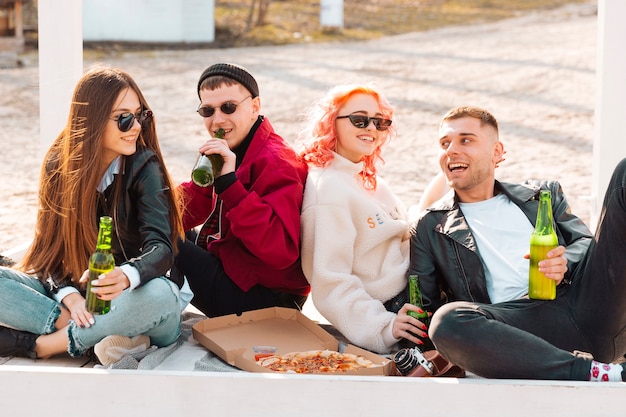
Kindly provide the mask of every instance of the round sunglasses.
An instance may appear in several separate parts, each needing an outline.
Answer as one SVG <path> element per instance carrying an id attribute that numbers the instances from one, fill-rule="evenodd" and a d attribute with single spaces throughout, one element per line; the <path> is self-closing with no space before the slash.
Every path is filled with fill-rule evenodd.
<path id="1" fill-rule="evenodd" d="M 248 96 L 243 99 L 237 103 L 230 101 L 225 102 L 219 106 L 220 111 L 225 114 L 229 115 L 234 113 L 239 105 L 246 100 L 252 96 Z M 199 115 L 205 118 L 212 117 L 215 113 L 216 107 L 203 106 L 196 109 Z"/>
<path id="2" fill-rule="evenodd" d="M 392 124 L 392 120 L 378 117 L 370 117 L 363 115 L 353 114 L 342 116 L 337 116 L 336 119 L 348 118 L 354 127 L 362 129 L 363 128 L 367 128 L 372 121 L 377 131 L 384 131 L 388 129 Z"/>
<path id="3" fill-rule="evenodd" d="M 117 125 L 118 129 L 122 132 L 127 132 L 132 129 L 132 128 L 136 119 L 143 130 L 147 128 L 150 125 L 153 114 L 151 110 L 144 110 L 136 114 L 126 112 L 122 113 L 116 117 L 111 119 L 117 121 Z"/>

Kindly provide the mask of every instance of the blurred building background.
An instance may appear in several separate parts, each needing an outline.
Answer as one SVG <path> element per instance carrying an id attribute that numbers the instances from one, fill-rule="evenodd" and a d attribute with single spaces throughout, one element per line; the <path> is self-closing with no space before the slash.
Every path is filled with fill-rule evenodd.
<path id="1" fill-rule="evenodd" d="M 214 41 L 214 0 L 87 0 L 83 0 L 83 40 L 87 42 L 91 41 L 98 42 L 102 41 L 160 43 L 206 43 Z"/>
<path id="2" fill-rule="evenodd" d="M 214 41 L 215 35 L 214 12 L 214 0 L 83 0 L 83 40 L 87 43 L 132 43 L 155 44 L 206 44 Z M 20 65 L 19 56 L 27 47 L 36 48 L 38 43 L 38 0 L 0 0 L 0 67 L 11 67 Z"/>
<path id="3" fill-rule="evenodd" d="M 24 29 L 24 4 L 31 4 L 30 0 L 0 0 L 0 67 L 12 66 L 17 63 L 19 53 L 23 52 L 25 44 Z"/>

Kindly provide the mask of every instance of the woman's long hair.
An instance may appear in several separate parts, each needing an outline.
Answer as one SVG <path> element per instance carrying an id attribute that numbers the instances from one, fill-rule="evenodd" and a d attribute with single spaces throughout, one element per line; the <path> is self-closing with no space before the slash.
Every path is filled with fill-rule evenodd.
<path id="1" fill-rule="evenodd" d="M 42 167 L 39 188 L 39 205 L 34 239 L 18 268 L 45 280 L 51 274 L 55 274 L 57 279 L 70 278 L 76 284 L 88 266 L 89 258 L 96 245 L 98 228 L 97 209 L 98 199 L 96 190 L 107 168 L 103 159 L 103 133 L 110 118 L 113 107 L 121 92 L 129 88 L 137 93 L 142 109 L 149 109 L 147 102 L 134 80 L 125 72 L 112 68 L 98 66 L 87 71 L 79 81 L 74 91 L 67 124 L 46 153 Z M 170 208 L 171 238 L 174 245 L 183 232 L 179 201 L 171 179 L 166 169 L 157 138 L 155 124 L 153 119 L 149 126 L 141 131 L 137 143 L 137 147 L 144 147 L 154 151 L 164 171 L 164 180 L 170 191 L 168 195 Z M 113 198 L 114 205 L 122 197 L 116 194 Z M 115 189 L 124 192 L 121 186 Z"/>
<path id="2" fill-rule="evenodd" d="M 333 152 L 337 149 L 336 119 L 340 108 L 353 96 L 359 94 L 365 94 L 374 97 L 380 107 L 382 118 L 393 119 L 393 109 L 384 95 L 371 85 L 341 85 L 333 88 L 312 108 L 308 115 L 309 125 L 301 132 L 297 145 L 299 158 L 309 164 L 320 167 L 326 167 L 334 158 Z M 363 158 L 364 167 L 359 176 L 365 189 L 376 189 L 377 162 L 383 163 L 384 161 L 381 155 L 381 148 L 397 134 L 393 124 L 386 130 L 382 132 L 383 140 L 373 153 Z"/>

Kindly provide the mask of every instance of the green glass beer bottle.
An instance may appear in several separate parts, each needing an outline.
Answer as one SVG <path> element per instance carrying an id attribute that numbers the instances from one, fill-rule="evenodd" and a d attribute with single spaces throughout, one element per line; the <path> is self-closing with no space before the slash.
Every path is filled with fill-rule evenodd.
<path id="1" fill-rule="evenodd" d="M 196 185 L 203 187 L 207 187 L 213 184 L 215 178 L 220 173 L 224 163 L 223 157 L 219 154 L 210 154 L 208 155 L 200 154 L 192 171 L 191 178 Z M 218 128 L 214 138 L 223 139 L 225 132 L 223 128 Z"/>
<path id="2" fill-rule="evenodd" d="M 558 243 L 558 239 L 553 226 L 553 220 L 551 204 L 551 194 L 549 190 L 541 190 L 536 225 L 530 240 L 530 256 L 529 283 L 528 294 L 530 299 L 551 300 L 556 299 L 556 281 L 548 278 L 539 270 L 538 263 L 547 258 L 546 254 L 551 250 L 557 247 Z"/>
<path id="3" fill-rule="evenodd" d="M 95 252 L 91 255 L 89 263 L 89 275 L 86 298 L 86 307 L 92 314 L 105 314 L 111 310 L 111 301 L 98 299 L 96 295 L 91 292 L 92 281 L 98 279 L 99 275 L 108 273 L 114 269 L 115 265 L 115 261 L 111 251 L 112 218 L 108 216 L 102 216 L 100 219 L 97 244 Z"/>
<path id="4" fill-rule="evenodd" d="M 419 313 L 415 311 L 409 311 L 408 314 L 413 317 L 418 319 L 427 326 L 429 321 L 428 313 L 424 309 L 423 305 L 423 301 L 421 291 L 419 284 L 419 280 L 417 275 L 409 275 L 409 303 L 422 309 L 423 313 Z"/>

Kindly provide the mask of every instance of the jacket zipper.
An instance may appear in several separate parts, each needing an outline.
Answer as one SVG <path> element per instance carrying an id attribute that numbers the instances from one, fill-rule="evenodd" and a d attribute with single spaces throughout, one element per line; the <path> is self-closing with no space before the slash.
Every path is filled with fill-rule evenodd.
<path id="1" fill-rule="evenodd" d="M 470 299 L 470 301 L 475 301 L 470 289 L 469 283 L 462 263 L 458 249 L 458 244 L 454 240 L 452 241 L 455 254 L 456 258 L 459 265 L 461 269 L 462 277 L 465 284 L 466 291 Z"/>

